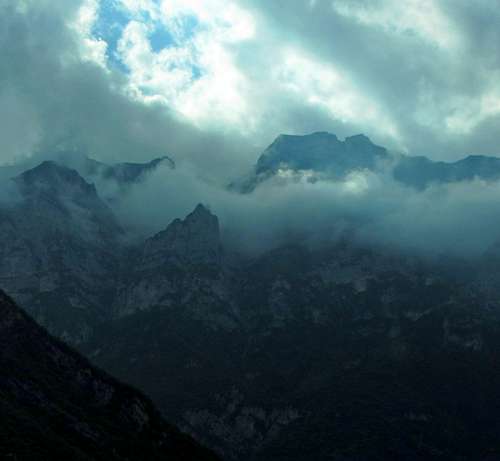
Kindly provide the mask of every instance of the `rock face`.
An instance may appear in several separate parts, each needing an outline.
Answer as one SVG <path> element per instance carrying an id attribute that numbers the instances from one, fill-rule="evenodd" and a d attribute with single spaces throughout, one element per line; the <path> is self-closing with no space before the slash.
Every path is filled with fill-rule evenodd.
<path id="1" fill-rule="evenodd" d="M 118 382 L 103 372 L 93 367 L 88 361 L 59 341 L 51 337 L 22 311 L 4 294 L 0 291 L 0 411 L 2 416 L 0 422 L 0 458 L 5 459 L 29 460 L 58 459 L 85 460 L 151 460 L 155 459 L 184 460 L 217 460 L 215 456 L 165 422 L 148 399 L 133 389 Z"/>
<path id="2" fill-rule="evenodd" d="M 38 321 L 56 335 L 75 345 L 85 342 L 97 326 L 114 318 L 154 307 L 169 307 L 183 305 L 202 315 L 201 305 L 224 304 L 226 295 L 218 219 L 201 204 L 183 221 L 176 219 L 164 230 L 140 245 L 133 247 L 124 244 L 123 232 L 110 209 L 97 194 L 96 189 L 74 170 L 49 161 L 17 176 L 13 182 L 18 192 L 17 200 L 0 209 L 0 285 Z M 223 317 L 225 322 L 231 322 L 226 313 L 214 314 L 208 309 L 203 315 Z"/>
<path id="3" fill-rule="evenodd" d="M 200 203 L 184 220 L 176 219 L 163 231 L 149 239 L 129 257 L 133 270 L 126 270 L 114 304 L 116 314 L 120 317 L 131 314 L 139 310 L 147 310 L 153 308 L 178 308 L 182 306 L 199 316 L 208 315 L 218 315 L 214 306 L 221 306 L 220 313 L 227 323 L 231 323 L 229 309 L 221 307 L 229 303 L 225 271 L 222 266 L 222 254 L 218 218 Z M 208 311 L 202 307 L 207 305 Z"/>
<path id="4" fill-rule="evenodd" d="M 101 365 L 144 390 L 184 430 L 229 460 L 309 460 L 313 453 L 316 460 L 398 459 L 480 459 L 499 451 L 497 410 L 500 403 L 500 371 L 492 365 L 500 359 L 500 311 L 484 304 L 480 295 L 449 275 L 445 270 L 396 255 L 386 255 L 345 242 L 333 247 L 316 250 L 299 246 L 282 247 L 240 266 L 223 280 L 230 296 L 217 299 L 218 284 L 204 284 L 204 302 L 172 303 L 169 309 L 152 306 L 147 310 L 129 312 L 93 338 L 84 350 Z M 196 283 L 186 283 L 184 291 L 198 290 Z M 224 313 L 233 323 L 221 322 Z"/>
<path id="5" fill-rule="evenodd" d="M 211 266 L 218 267 L 221 262 L 221 248 L 218 218 L 200 203 L 192 213 L 187 216 L 185 220 L 176 219 L 163 231 L 146 241 L 138 265 L 139 270 L 157 269 L 165 265 L 176 265 L 180 266 L 187 265 Z"/>
<path id="6" fill-rule="evenodd" d="M 112 299 L 114 291 L 114 279 L 119 257 L 119 242 L 122 232 L 111 211 L 99 198 L 93 185 L 89 184 L 75 171 L 51 162 L 46 162 L 17 176 L 14 180 L 19 192 L 19 200 L 0 211 L 0 285 L 22 305 L 27 306 L 37 321 L 62 337 L 66 337 L 76 344 L 86 339 L 96 321 L 101 320 L 107 315 L 103 306 Z"/>

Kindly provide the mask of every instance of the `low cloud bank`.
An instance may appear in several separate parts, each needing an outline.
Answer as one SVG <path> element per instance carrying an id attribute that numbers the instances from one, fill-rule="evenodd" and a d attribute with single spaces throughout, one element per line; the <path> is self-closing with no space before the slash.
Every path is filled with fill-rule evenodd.
<path id="1" fill-rule="evenodd" d="M 347 235 L 361 242 L 430 255 L 451 254 L 464 257 L 475 257 L 485 252 L 500 239 L 499 182 L 475 181 L 432 186 L 423 191 L 417 191 L 395 182 L 389 175 L 363 171 L 353 172 L 343 180 L 310 182 L 304 177 L 277 177 L 261 185 L 251 194 L 243 195 L 223 189 L 220 184 L 207 182 L 199 177 L 195 171 L 187 166 L 182 166 L 176 170 L 159 169 L 144 183 L 133 188 L 116 209 L 120 218 L 129 228 L 143 235 L 150 235 L 164 228 L 172 219 L 185 216 L 200 202 L 206 204 L 219 217 L 225 243 L 231 247 L 249 253 L 262 251 L 290 241 L 317 242 L 330 242 Z"/>

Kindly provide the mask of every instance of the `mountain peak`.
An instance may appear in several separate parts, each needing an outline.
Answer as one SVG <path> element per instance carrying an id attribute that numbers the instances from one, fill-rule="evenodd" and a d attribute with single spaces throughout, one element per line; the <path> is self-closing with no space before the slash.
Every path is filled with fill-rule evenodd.
<path id="1" fill-rule="evenodd" d="M 21 206 L 30 208 L 36 216 L 44 216 L 47 220 L 46 225 L 51 229 L 58 226 L 62 230 L 69 232 L 79 228 L 79 234 L 86 239 L 90 239 L 98 235 L 102 236 L 105 234 L 111 238 L 122 231 L 111 210 L 101 199 L 96 190 L 94 184 L 88 182 L 75 170 L 59 164 L 53 161 L 45 161 L 37 166 L 20 174 L 13 179 L 23 199 Z"/>
<path id="2" fill-rule="evenodd" d="M 74 195 L 76 194 L 97 197 L 97 193 L 94 185 L 88 182 L 75 170 L 59 164 L 53 161 L 44 161 L 39 165 L 20 174 L 13 179 L 18 185 L 23 193 L 28 195 L 41 192 L 51 194 L 61 194 Z"/>
<path id="3" fill-rule="evenodd" d="M 209 208 L 202 204 L 203 203 L 198 203 L 194 210 L 189 214 L 186 216 L 186 220 L 187 220 L 193 217 L 208 217 L 215 216 L 210 212 Z"/>
<path id="4" fill-rule="evenodd" d="M 146 242 L 143 260 L 149 267 L 162 265 L 167 261 L 183 261 L 190 264 L 207 265 L 219 265 L 221 257 L 220 230 L 217 216 L 211 213 L 201 202 L 184 220 L 176 219 L 169 224 L 165 230 L 155 235 Z"/>
<path id="5" fill-rule="evenodd" d="M 281 169 L 287 169 L 296 171 L 303 170 L 311 170 L 318 173 L 328 173 L 340 178 L 350 171 L 358 169 L 374 169 L 379 159 L 388 156 L 386 149 L 372 143 L 368 137 L 362 134 L 348 137 L 343 141 L 339 140 L 335 134 L 321 131 L 302 136 L 290 135 L 281 135 L 266 149 L 257 162 L 255 169 L 257 175 L 265 174 L 269 176 Z"/>
<path id="6" fill-rule="evenodd" d="M 346 137 L 344 142 L 347 144 L 360 145 L 373 145 L 373 144 L 369 137 L 361 133 L 352 136 Z"/>

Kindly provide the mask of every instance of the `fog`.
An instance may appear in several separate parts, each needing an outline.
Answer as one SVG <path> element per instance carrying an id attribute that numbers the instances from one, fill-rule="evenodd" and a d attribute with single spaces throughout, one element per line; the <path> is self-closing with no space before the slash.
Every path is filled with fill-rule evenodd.
<path id="1" fill-rule="evenodd" d="M 308 244 L 331 243 L 346 235 L 362 244 L 371 244 L 427 256 L 440 256 L 444 254 L 465 257 L 478 257 L 499 241 L 500 213 L 498 202 L 500 182 L 475 181 L 432 186 L 420 192 L 395 181 L 390 174 L 365 171 L 353 172 L 341 181 L 310 181 L 298 175 L 289 178 L 275 177 L 263 183 L 250 194 L 232 192 L 216 183 L 210 183 L 197 176 L 192 169 L 181 167 L 175 170 L 159 169 L 145 182 L 132 188 L 119 203 L 116 212 L 126 227 L 144 237 L 163 229 L 175 218 L 183 218 L 199 203 L 206 204 L 219 218 L 225 245 L 243 253 L 257 253 L 285 243 L 298 242 Z"/>

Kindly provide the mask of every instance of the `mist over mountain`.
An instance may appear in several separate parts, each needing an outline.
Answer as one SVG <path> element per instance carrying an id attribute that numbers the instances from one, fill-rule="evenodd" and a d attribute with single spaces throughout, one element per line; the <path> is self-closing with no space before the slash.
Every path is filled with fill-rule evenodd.
<path id="1" fill-rule="evenodd" d="M 500 142 L 500 10 L 494 0 L 349 1 L 345 0 L 3 0 L 0 4 L 0 402 L 0 456 L 12 459 L 213 459 L 212 450 L 225 461 L 401 461 L 489 461 L 500 459 L 499 425 L 500 401 Z M 138 387 L 148 399 L 105 373 Z"/>
<path id="2" fill-rule="evenodd" d="M 75 170 L 49 160 L 14 177 L 18 199 L 2 209 L 2 242 L 0 283 L 37 321 L 111 372 L 146 392 L 174 424 L 226 459 L 306 459 L 312 451 L 325 460 L 331 453 L 351 460 L 349 453 L 383 459 L 459 459 L 464 452 L 471 459 L 481 459 L 499 449 L 495 435 L 499 377 L 494 366 L 498 353 L 500 267 L 497 246 L 465 258 L 467 252 L 445 251 L 429 258 L 429 246 L 390 245 L 367 234 L 365 238 L 358 236 L 366 222 L 338 214 L 323 217 L 327 209 L 320 206 L 314 214 L 318 220 L 303 224 L 306 208 L 317 187 L 354 199 L 361 191 L 343 188 L 359 174 L 391 182 L 387 175 L 379 176 L 377 162 L 371 161 L 373 172 L 353 169 L 312 181 L 282 175 L 283 161 L 278 170 L 252 191 L 240 192 L 194 180 L 192 192 L 212 190 L 226 210 L 236 213 L 234 222 L 219 220 L 213 207 L 199 204 L 184 218 L 173 219 L 164 229 L 144 239 L 118 214 L 135 194 L 145 193 L 160 178 L 167 187 L 178 187 L 183 171 L 159 168 L 121 192 L 123 199 L 106 204 L 95 187 Z M 237 206 L 247 202 L 258 211 L 258 201 L 272 190 L 282 194 L 287 213 L 296 212 L 299 197 L 303 212 L 293 220 L 279 216 L 275 227 L 258 230 L 267 223 Z M 488 181 L 456 182 L 455 187 L 491 187 Z M 243 213 L 254 222 L 235 240 Z M 256 240 L 266 236 L 269 240 L 254 247 L 244 238 L 253 234 Z M 398 186 L 416 196 L 427 192 L 411 186 Z M 171 188 L 173 200 L 182 196 L 189 204 L 190 196 Z M 360 431 L 371 435 L 368 440 L 359 440 Z"/>
<path id="3" fill-rule="evenodd" d="M 496 157 L 471 157 L 455 163 L 434 162 L 428 159 L 397 154 L 374 144 L 366 136 L 354 136 L 342 142 L 333 134 L 317 133 L 304 136 L 281 136 L 257 158 L 252 172 L 235 178 L 229 183 L 208 181 L 189 168 L 177 167 L 174 174 L 159 169 L 151 174 L 142 186 L 132 189 L 117 213 L 130 225 L 134 227 L 145 236 L 159 230 L 171 220 L 188 213 L 200 201 L 209 204 L 218 214 L 226 241 L 241 251 L 254 253 L 296 238 L 312 242 L 334 240 L 347 231 L 362 242 L 385 246 L 422 255 L 443 254 L 469 258 L 484 254 L 498 239 L 499 216 L 496 205 L 499 167 Z M 154 200 L 161 195 L 162 201 Z"/>

